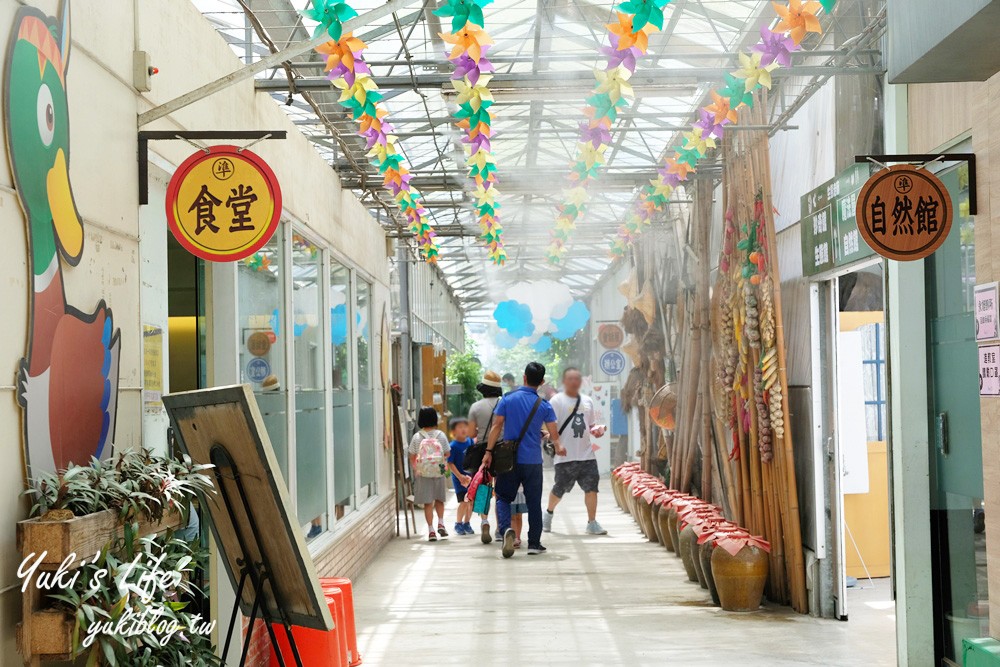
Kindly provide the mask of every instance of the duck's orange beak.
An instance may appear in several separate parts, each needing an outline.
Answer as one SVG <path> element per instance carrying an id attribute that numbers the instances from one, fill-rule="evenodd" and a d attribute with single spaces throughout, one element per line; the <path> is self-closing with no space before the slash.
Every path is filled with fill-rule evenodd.
<path id="1" fill-rule="evenodd" d="M 76 265 L 81 258 L 83 247 L 83 227 L 76 209 L 69 181 L 68 166 L 64 151 L 60 148 L 57 152 L 54 164 L 47 174 L 47 192 L 57 244 L 64 259 L 71 265 Z"/>

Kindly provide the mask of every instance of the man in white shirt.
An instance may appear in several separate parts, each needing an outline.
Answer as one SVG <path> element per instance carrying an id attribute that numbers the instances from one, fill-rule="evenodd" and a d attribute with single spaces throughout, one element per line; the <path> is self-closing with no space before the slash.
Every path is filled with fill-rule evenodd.
<path id="1" fill-rule="evenodd" d="M 561 441 L 566 450 L 566 454 L 554 456 L 555 481 L 549 497 L 548 508 L 543 517 L 543 530 L 551 532 L 554 510 L 564 494 L 569 492 L 577 483 L 583 491 L 588 514 L 587 534 L 604 535 L 608 533 L 596 520 L 597 498 L 600 475 L 595 453 L 591 444 L 590 436 L 602 437 L 607 427 L 595 423 L 595 411 L 592 399 L 580 393 L 582 374 L 577 368 L 567 367 L 562 375 L 563 391 L 551 398 L 550 403 L 555 412 Z"/>

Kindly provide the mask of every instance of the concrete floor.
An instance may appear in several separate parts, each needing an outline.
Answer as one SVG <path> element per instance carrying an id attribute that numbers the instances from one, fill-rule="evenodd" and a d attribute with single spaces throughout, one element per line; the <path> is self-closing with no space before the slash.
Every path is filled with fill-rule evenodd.
<path id="1" fill-rule="evenodd" d="M 557 509 L 553 534 L 543 536 L 548 554 L 529 557 L 520 549 L 511 560 L 503 560 L 495 543 L 485 547 L 476 536 L 451 537 L 433 544 L 418 538 L 393 540 L 354 586 L 359 648 L 366 665 L 655 665 L 665 664 L 801 666 L 895 666 L 894 611 L 885 581 L 876 581 L 876 588 L 849 591 L 849 622 L 828 621 L 795 614 L 786 608 L 770 606 L 751 614 L 730 614 L 713 607 L 707 592 L 688 581 L 679 559 L 641 537 L 630 517 L 618 510 L 605 480 L 598 517 L 610 533 L 608 537 L 583 536 L 586 519 L 582 495 L 577 487 Z M 450 531 L 454 520 L 454 498 L 446 514 Z"/>

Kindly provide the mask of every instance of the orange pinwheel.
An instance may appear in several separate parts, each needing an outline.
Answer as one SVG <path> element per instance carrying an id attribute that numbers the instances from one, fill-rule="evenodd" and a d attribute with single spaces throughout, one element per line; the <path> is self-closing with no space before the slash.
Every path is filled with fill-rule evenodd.
<path id="1" fill-rule="evenodd" d="M 677 175 L 679 180 L 686 181 L 690 173 L 697 171 L 686 162 L 677 162 L 676 157 L 666 158 L 665 162 L 668 166 L 668 173 Z"/>
<path id="2" fill-rule="evenodd" d="M 634 46 L 638 48 L 644 55 L 648 48 L 648 31 L 655 31 L 656 27 L 649 22 L 641 29 L 637 31 L 633 31 L 633 16 L 616 11 L 618 18 L 618 23 L 612 23 L 607 25 L 609 32 L 618 36 L 618 45 L 617 50 L 621 51 L 626 50 Z"/>
<path id="3" fill-rule="evenodd" d="M 476 62 L 482 60 L 482 46 L 493 44 L 493 41 L 484 29 L 469 22 L 462 30 L 452 33 L 440 33 L 441 38 L 454 46 L 449 59 L 455 59 L 465 52 Z"/>
<path id="4" fill-rule="evenodd" d="M 705 110 L 714 115 L 714 121 L 717 126 L 728 120 L 731 123 L 738 123 L 738 116 L 737 111 L 731 108 L 729 98 L 723 97 L 714 91 L 710 91 L 713 98 L 713 104 L 706 106 Z"/>
<path id="5" fill-rule="evenodd" d="M 364 115 L 359 118 L 359 132 L 364 133 L 373 128 L 380 131 L 382 126 L 381 119 L 388 115 L 388 110 L 383 107 L 377 107 L 375 116 Z"/>
<path id="6" fill-rule="evenodd" d="M 821 33 L 822 31 L 819 19 L 816 14 L 822 7 L 820 2 L 813 0 L 806 1 L 798 0 L 789 0 L 788 6 L 784 7 L 775 2 L 771 2 L 780 19 L 779 23 L 774 27 L 773 32 L 778 33 L 788 32 L 795 44 L 799 44 L 808 32 Z"/>
<path id="7" fill-rule="evenodd" d="M 354 71 L 355 53 L 368 47 L 361 39 L 354 37 L 352 33 L 347 33 L 339 41 L 329 41 L 316 47 L 316 51 L 327 56 L 327 61 L 324 70 L 328 72 L 342 63 L 350 71 Z"/>

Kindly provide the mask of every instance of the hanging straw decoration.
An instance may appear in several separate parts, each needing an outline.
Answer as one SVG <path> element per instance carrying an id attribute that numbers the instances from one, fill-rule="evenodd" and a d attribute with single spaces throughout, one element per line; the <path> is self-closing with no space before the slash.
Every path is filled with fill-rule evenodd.
<path id="1" fill-rule="evenodd" d="M 455 66 L 451 82 L 458 94 L 458 111 L 454 114 L 456 125 L 464 131 L 467 155 L 466 162 L 470 177 L 475 183 L 474 195 L 481 232 L 481 239 L 488 250 L 488 257 L 494 264 L 503 266 L 507 258 L 502 238 L 503 232 L 500 219 L 497 184 L 498 180 L 495 159 L 491 146 L 492 113 L 490 109 L 494 101 L 488 87 L 494 68 L 486 54 L 493 42 L 484 28 L 483 8 L 493 0 L 449 0 L 446 4 L 434 11 L 434 15 L 452 18 L 451 32 L 439 35 L 454 48 L 447 57 Z"/>
<path id="2" fill-rule="evenodd" d="M 738 124 L 740 110 L 753 106 L 753 92 L 761 88 L 771 89 L 773 70 L 791 65 L 791 53 L 798 50 L 806 34 L 823 32 L 817 14 L 822 9 L 831 13 L 837 0 L 810 1 L 790 0 L 787 5 L 772 2 L 779 21 L 771 28 L 762 25 L 760 41 L 747 52 L 739 55 L 740 68 L 725 76 L 723 88 L 711 91 L 712 103 L 699 110 L 698 120 L 693 123 L 692 130 L 683 134 L 681 142 L 658 170 L 657 177 L 644 187 L 636 204 L 619 227 L 610 248 L 611 256 L 622 256 L 649 222 L 653 214 L 667 205 L 674 189 L 688 180 L 690 174 L 695 173 L 697 164 L 723 135 L 726 126 Z"/>
<path id="3" fill-rule="evenodd" d="M 392 134 L 394 128 L 388 120 L 389 112 L 381 102 L 383 98 L 362 55 L 367 45 L 351 33 L 343 34 L 341 23 L 357 15 L 349 5 L 328 0 L 315 0 L 312 9 L 303 11 L 303 15 L 320 21 L 316 34 L 326 31 L 333 40 L 320 45 L 315 50 L 327 58 L 325 69 L 328 78 L 341 92 L 340 105 L 350 110 L 359 127 L 358 134 L 367 140 L 368 156 L 383 176 L 383 185 L 393 196 L 416 238 L 421 256 L 429 262 L 434 263 L 440 253 L 434 230 L 429 221 L 427 211 L 420 201 L 421 195 L 410 183 L 412 178 L 398 144 L 398 138 Z"/>
<path id="4" fill-rule="evenodd" d="M 589 187 L 598 177 L 607 157 L 606 153 L 611 143 L 611 128 L 620 113 L 631 105 L 635 95 L 628 79 L 634 74 L 638 59 L 647 53 L 648 35 L 663 28 L 663 10 L 671 0 L 629 0 L 619 4 L 616 23 L 607 24 L 610 45 L 600 50 L 607 58 L 605 69 L 594 69 L 596 82 L 583 113 L 588 117 L 580 126 L 579 141 L 570 179 L 570 186 L 564 193 L 564 202 L 559 207 L 550 245 L 546 253 L 549 263 L 558 264 L 565 253 L 577 220 L 585 213 L 590 199 Z"/>

